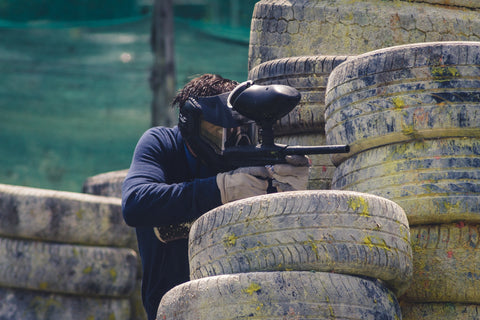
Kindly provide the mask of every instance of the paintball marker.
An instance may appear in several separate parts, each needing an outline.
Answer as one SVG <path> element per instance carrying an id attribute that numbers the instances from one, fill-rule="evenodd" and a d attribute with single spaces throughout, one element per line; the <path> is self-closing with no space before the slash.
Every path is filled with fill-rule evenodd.
<path id="1" fill-rule="evenodd" d="M 243 116 L 254 121 L 259 128 L 259 139 L 260 143 L 256 145 L 238 146 L 228 147 L 223 150 L 223 158 L 231 168 L 235 168 L 249 166 L 259 166 L 286 163 L 285 156 L 292 155 L 328 154 L 337 153 L 348 153 L 350 149 L 348 145 L 308 146 L 291 146 L 274 143 L 273 125 L 278 120 L 290 112 L 298 103 L 301 97 L 299 92 L 295 88 L 284 85 L 254 85 L 252 81 L 246 81 L 235 88 L 230 94 L 227 101 L 229 107 L 236 111 Z"/>

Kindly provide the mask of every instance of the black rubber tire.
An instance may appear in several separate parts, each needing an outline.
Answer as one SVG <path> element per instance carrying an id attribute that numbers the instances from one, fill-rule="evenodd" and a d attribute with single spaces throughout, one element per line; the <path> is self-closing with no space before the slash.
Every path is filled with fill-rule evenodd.
<path id="1" fill-rule="evenodd" d="M 7 320 L 19 319 L 24 320 L 103 320 L 109 319 L 122 320 L 131 320 L 131 313 L 129 301 L 125 299 L 115 299 L 72 296 L 5 288 L 0 288 L 0 320 Z"/>
<path id="2" fill-rule="evenodd" d="M 413 255 L 413 276 L 411 285 L 402 298 L 403 301 L 419 303 L 437 302 L 472 304 L 480 304 L 480 278 L 477 273 L 480 268 L 480 224 L 467 224 L 461 221 L 456 223 L 431 225 L 411 226 L 411 236 Z"/>
<path id="3" fill-rule="evenodd" d="M 332 162 L 337 165 L 352 155 L 379 146 L 405 141 L 447 137 L 471 137 L 480 138 L 480 114 L 478 108 L 480 98 L 480 42 L 435 42 L 391 47 L 357 56 L 334 69 L 330 75 L 326 96 L 326 132 L 327 144 L 348 144 L 351 150 L 350 154 L 332 154 Z"/>
<path id="4" fill-rule="evenodd" d="M 314 132 L 324 134 L 325 92 L 329 74 L 338 65 L 349 58 L 346 56 L 303 56 L 301 57 L 284 58 L 265 62 L 249 71 L 249 78 L 259 85 L 278 84 L 283 84 L 296 88 L 301 94 L 301 99 L 298 105 L 288 114 L 275 123 L 274 128 L 275 136 Z"/>
<path id="5" fill-rule="evenodd" d="M 336 274 L 308 272 L 259 272 L 216 276 L 191 281 L 178 286 L 166 293 L 160 302 L 156 320 L 213 320 L 236 319 L 267 319 L 271 320 L 302 319 L 322 320 L 331 319 L 379 319 L 388 320 L 401 319 L 400 309 L 395 296 L 378 282 L 351 276 Z"/>
<path id="6" fill-rule="evenodd" d="M 317 271 L 366 276 L 382 280 L 396 293 L 400 294 L 409 286 L 412 270 L 411 251 L 407 218 L 403 210 L 391 201 L 371 195 L 353 192 L 331 191 L 305 191 L 287 192 L 254 197 L 236 201 L 209 211 L 194 222 L 189 235 L 189 247 L 190 279 L 196 279 L 215 275 L 263 271 Z"/>
<path id="7" fill-rule="evenodd" d="M 47 241 L 86 245 L 103 246 L 128 247 L 134 249 L 138 248 L 134 229 L 126 225 L 123 219 L 120 199 L 76 193 L 24 187 L 0 184 L 0 236 Z"/>
<path id="8" fill-rule="evenodd" d="M 0 238 L 0 287 L 9 287 L 13 288 L 35 290 L 54 293 L 94 296 L 127 297 L 133 292 L 137 278 L 137 255 L 133 250 L 124 248 L 91 247 L 23 240 Z"/>
<path id="9" fill-rule="evenodd" d="M 105 196 L 121 198 L 122 192 L 121 190 L 123 182 L 128 172 L 128 168 L 124 170 L 114 171 L 104 173 L 87 178 L 84 182 L 82 188 L 82 192 L 84 193 L 102 196 Z"/>
<path id="10" fill-rule="evenodd" d="M 312 163 L 309 173 L 308 185 L 307 190 L 327 190 L 331 189 L 331 183 L 335 168 L 330 159 L 330 155 L 308 155 Z M 308 134 L 302 134 L 287 136 L 276 137 L 275 140 L 276 143 L 284 144 L 293 146 L 294 145 L 306 146 L 325 145 L 325 138 L 324 134 L 316 133 L 312 133 Z"/>
<path id="11" fill-rule="evenodd" d="M 464 8 L 406 1 L 339 0 L 319 1 L 302 0 L 290 1 L 261 0 L 255 4 L 251 22 L 248 66 L 249 70 L 266 61 L 288 57 L 311 55 L 355 55 L 397 45 L 438 41 L 480 41 L 480 10 L 468 10 Z M 470 0 L 476 4 L 476 0 Z"/>
<path id="12" fill-rule="evenodd" d="M 400 303 L 402 314 L 402 320 L 440 320 L 480 320 L 480 305 L 474 304 L 439 303 L 408 303 L 402 302 Z"/>
<path id="13" fill-rule="evenodd" d="M 389 199 L 400 205 L 406 212 L 410 225 L 442 223 L 447 223 L 462 220 L 479 223 L 480 219 L 480 139 L 460 138 L 445 138 L 441 139 L 401 143 L 379 147 L 355 155 L 338 166 L 333 174 L 332 189 L 349 190 L 373 194 Z"/>

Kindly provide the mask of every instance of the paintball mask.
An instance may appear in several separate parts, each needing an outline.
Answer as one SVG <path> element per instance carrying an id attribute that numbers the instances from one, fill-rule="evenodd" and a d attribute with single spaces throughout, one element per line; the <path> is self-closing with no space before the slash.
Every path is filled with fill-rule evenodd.
<path id="1" fill-rule="evenodd" d="M 228 92 L 223 94 L 208 97 L 190 98 L 187 101 L 180 109 L 179 118 L 179 128 L 183 137 L 186 141 L 192 150 L 203 163 L 209 167 L 222 171 L 230 170 L 223 158 L 223 153 L 226 148 L 238 146 L 256 145 L 258 141 L 258 130 L 254 121 L 243 116 L 228 106 L 227 101 L 229 94 Z"/>

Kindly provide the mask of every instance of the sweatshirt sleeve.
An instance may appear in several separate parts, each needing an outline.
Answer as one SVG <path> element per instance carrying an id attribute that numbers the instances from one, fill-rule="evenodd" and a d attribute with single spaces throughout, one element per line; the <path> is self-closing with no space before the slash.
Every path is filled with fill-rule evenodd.
<path id="1" fill-rule="evenodd" d="M 122 207 L 124 219 L 128 225 L 135 227 L 142 227 L 168 225 L 191 221 L 221 204 L 220 194 L 216 182 L 216 176 L 200 179 L 191 179 L 182 143 L 178 141 L 178 136 L 173 129 L 156 127 L 147 131 L 139 141 L 135 150 L 131 166 L 122 187 Z"/>

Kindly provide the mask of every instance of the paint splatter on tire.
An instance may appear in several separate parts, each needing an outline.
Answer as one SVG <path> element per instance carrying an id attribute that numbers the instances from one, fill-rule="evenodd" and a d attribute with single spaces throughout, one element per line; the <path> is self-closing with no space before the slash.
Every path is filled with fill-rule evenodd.
<path id="1" fill-rule="evenodd" d="M 157 320 L 186 320 L 263 319 L 282 320 L 307 319 L 350 319 L 354 320 L 375 319 L 393 320 L 401 319 L 400 309 L 395 296 L 387 289 L 377 281 L 344 275 L 318 272 L 292 272 L 258 272 L 215 276 L 190 281 L 174 288 L 165 294 L 160 303 L 157 315 Z"/>
<path id="2" fill-rule="evenodd" d="M 244 273 L 258 271 L 313 271 L 331 272 L 377 278 L 385 282 L 393 291 L 400 293 L 404 291 L 410 282 L 412 269 L 409 229 L 405 213 L 398 205 L 386 199 L 366 194 L 344 191 L 300 191 L 266 195 L 239 200 L 212 210 L 200 217 L 192 226 L 189 238 L 190 279 L 195 279 L 222 274 Z"/>

